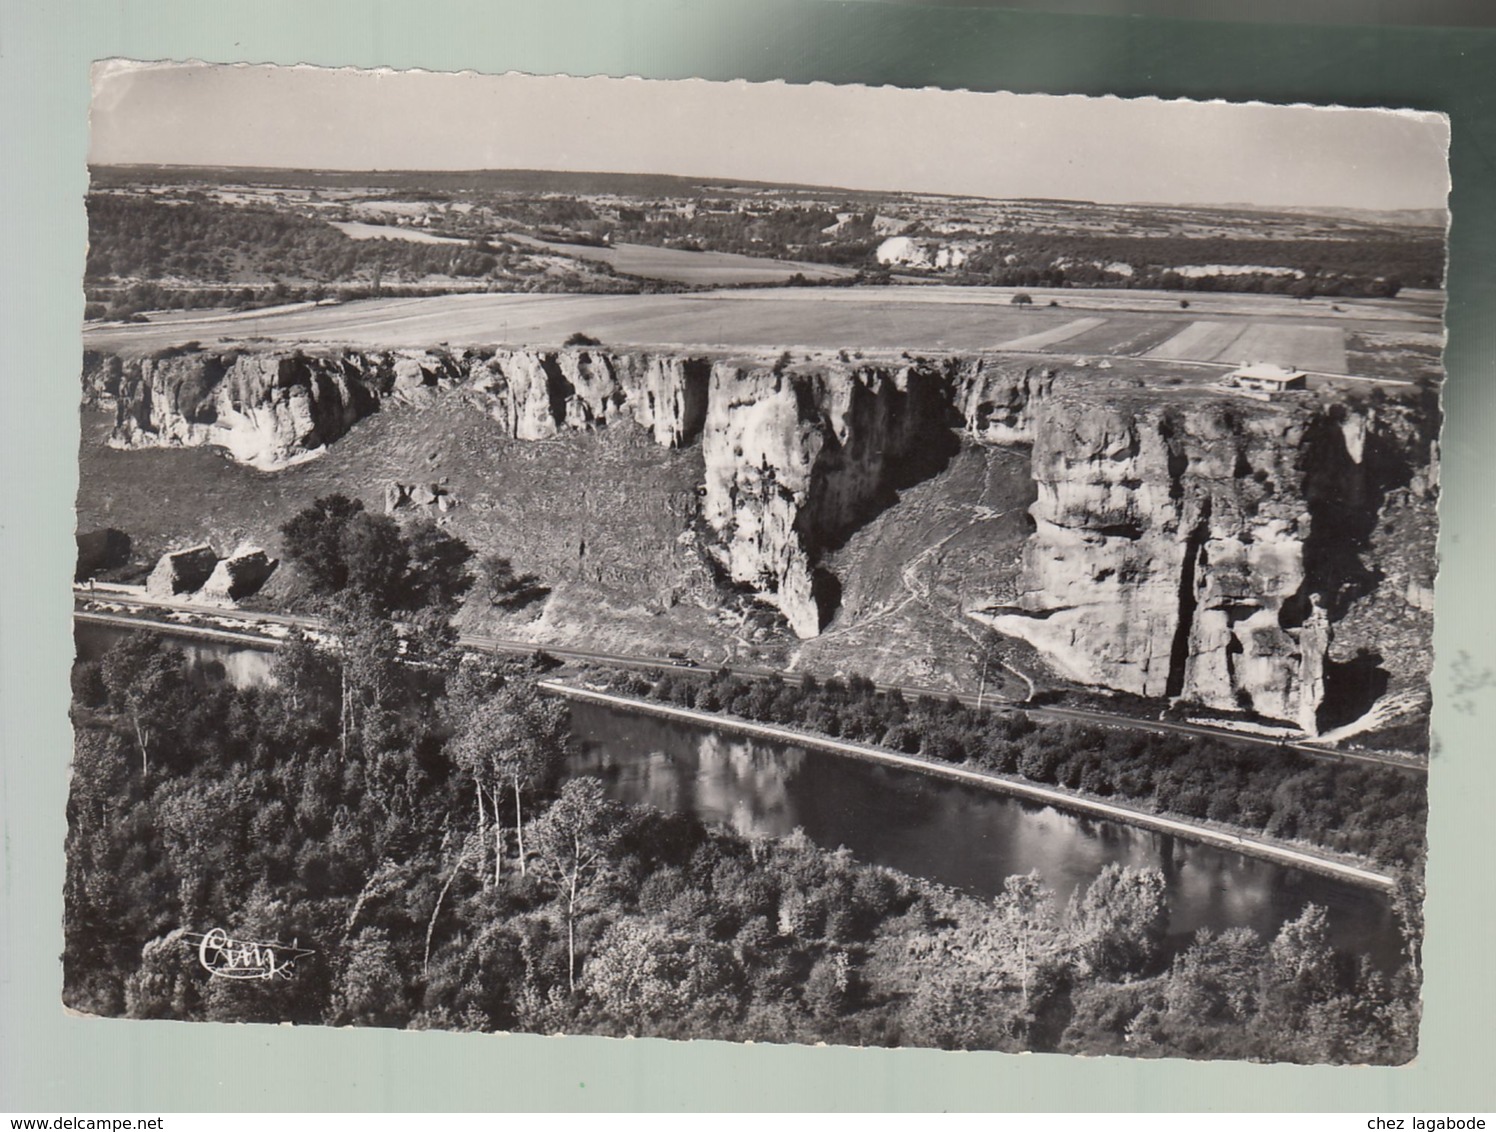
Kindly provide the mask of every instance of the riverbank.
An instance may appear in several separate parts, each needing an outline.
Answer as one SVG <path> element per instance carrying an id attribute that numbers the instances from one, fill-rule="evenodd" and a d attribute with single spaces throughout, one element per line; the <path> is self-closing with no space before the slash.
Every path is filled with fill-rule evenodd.
<path id="1" fill-rule="evenodd" d="M 620 695 L 556 681 L 542 681 L 538 687 L 553 694 L 729 732 L 814 749 L 970 784 L 1082 815 L 1117 821 L 1346 881 L 1388 893 L 1396 886 L 1393 877 L 1328 855 L 1228 831 L 1212 825 L 1158 815 L 1148 811 L 965 766 L 957 766 L 781 726 Z"/>
<path id="2" fill-rule="evenodd" d="M 74 610 L 74 621 L 136 631 L 143 629 L 189 640 L 241 646 L 269 651 L 276 649 L 281 642 L 278 638 L 257 635 L 246 632 L 210 628 L 198 625 L 156 620 L 124 614 L 110 614 L 79 610 Z"/>

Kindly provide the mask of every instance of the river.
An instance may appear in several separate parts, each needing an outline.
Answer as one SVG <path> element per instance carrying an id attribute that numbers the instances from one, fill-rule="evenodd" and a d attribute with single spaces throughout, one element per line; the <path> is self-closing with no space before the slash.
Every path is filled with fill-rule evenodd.
<path id="1" fill-rule="evenodd" d="M 591 703 L 570 703 L 576 746 L 566 771 L 597 776 L 614 800 L 685 813 L 749 836 L 783 836 L 798 828 L 820 847 L 845 847 L 858 858 L 979 895 L 992 895 L 1007 876 L 1037 869 L 1061 905 L 1110 862 L 1163 870 L 1171 907 L 1170 944 L 1181 948 L 1199 928 L 1249 927 L 1267 939 L 1311 902 L 1327 907 L 1336 948 L 1369 955 L 1385 969 L 1396 963 L 1401 943 L 1386 896 L 1367 888 L 1121 823 L 1092 819 L 960 783 L 786 744 L 758 740 Z M 227 678 L 241 686 L 268 681 L 270 652 L 175 637 L 200 678 Z M 76 624 L 79 655 L 91 660 L 126 630 Z"/>

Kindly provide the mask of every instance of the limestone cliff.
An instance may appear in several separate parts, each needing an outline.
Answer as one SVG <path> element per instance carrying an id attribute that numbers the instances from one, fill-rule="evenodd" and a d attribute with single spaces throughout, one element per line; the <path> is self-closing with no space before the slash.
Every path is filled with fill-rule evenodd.
<path id="1" fill-rule="evenodd" d="M 181 351 L 123 361 L 117 358 L 97 359 L 85 370 L 85 390 L 94 401 L 113 405 L 117 419 L 110 443 L 120 447 L 217 445 L 227 449 L 238 461 L 268 470 L 313 453 L 342 436 L 355 422 L 377 409 L 382 396 L 410 397 L 416 389 L 437 382 L 447 359 L 433 358 L 425 370 L 415 358 L 233 352 Z"/>
<path id="2" fill-rule="evenodd" d="M 950 366 L 953 404 L 959 409 L 966 434 L 983 444 L 1011 444 L 1033 442 L 1035 418 L 1055 381 L 1055 369 L 1015 363 L 1001 358 L 975 357 L 955 362 Z"/>
<path id="3" fill-rule="evenodd" d="M 706 412 L 709 363 L 699 358 L 643 353 L 616 354 L 583 349 L 553 351 L 503 350 L 472 369 L 472 390 L 478 403 L 508 428 L 510 435 L 519 440 L 546 440 L 563 431 L 585 429 L 630 420 L 651 431 L 657 443 L 669 447 L 683 447 L 693 442 L 701 431 Z"/>
<path id="4" fill-rule="evenodd" d="M 681 561 L 778 607 L 797 637 L 815 637 L 838 609 L 837 553 L 848 538 L 915 484 L 933 480 L 962 443 L 1009 448 L 1005 468 L 1029 467 L 1035 499 L 1014 598 L 970 613 L 1037 648 L 1062 673 L 1082 683 L 1293 721 L 1312 731 L 1342 674 L 1363 661 L 1375 625 L 1403 624 L 1399 653 L 1425 655 L 1432 552 L 1387 545 L 1417 534 L 1420 548 L 1431 542 L 1436 406 L 1411 400 L 1296 395 L 1274 404 L 1079 370 L 1061 373 L 1010 357 L 706 356 L 566 348 L 372 353 L 185 349 L 145 358 L 86 357 L 85 395 L 114 409 L 116 446 L 220 444 L 241 461 L 269 469 L 313 455 L 385 405 L 429 403 L 449 390 L 493 420 L 527 461 L 586 459 L 588 436 L 670 451 L 678 480 L 666 511 L 647 520 L 679 541 Z M 702 592 L 669 576 L 631 580 L 586 528 L 572 532 L 575 573 L 604 584 L 663 593 Z M 517 483 L 467 483 L 476 515 L 501 516 L 518 539 L 538 502 Z M 609 517 L 639 505 L 623 482 L 599 494 L 586 505 Z M 574 474 L 560 466 L 547 492 L 581 491 Z"/>
<path id="5" fill-rule="evenodd" d="M 944 371 L 926 363 L 915 363 L 895 368 L 875 365 L 747 366 L 723 362 L 713 365 L 703 441 L 705 472 L 703 517 L 719 540 L 713 551 L 733 582 L 748 585 L 777 604 L 798 637 L 815 637 L 834 605 L 834 580 L 816 571 L 820 551 L 844 537 L 908 477 L 949 444 L 949 405 Z"/>
<path id="6" fill-rule="evenodd" d="M 1026 549 L 1022 592 L 1016 608 L 987 611 L 991 625 L 1034 644 L 1073 679 L 1152 697 L 1180 697 L 1215 709 L 1242 710 L 1295 723 L 1313 734 L 1323 701 L 1335 619 L 1374 582 L 1360 556 L 1386 490 L 1428 457 L 1428 436 L 1403 412 L 1388 414 L 1306 397 L 1271 406 L 1224 396 L 1161 397 L 1118 394 L 1102 401 L 1091 391 L 1073 390 L 1046 397 L 1038 412 L 1032 460 L 1039 497 L 1031 509 L 1036 529 Z M 1371 459 L 1371 449 L 1379 446 L 1387 459 Z"/>

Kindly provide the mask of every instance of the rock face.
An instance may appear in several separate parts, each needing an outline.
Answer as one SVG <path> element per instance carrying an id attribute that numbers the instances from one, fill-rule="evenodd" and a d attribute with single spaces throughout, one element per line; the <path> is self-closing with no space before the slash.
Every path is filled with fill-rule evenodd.
<path id="1" fill-rule="evenodd" d="M 1033 410 L 1053 382 L 1053 372 L 979 358 L 907 359 L 897 365 L 843 360 L 805 365 L 746 366 L 719 362 L 712 367 L 702 445 L 706 474 L 702 516 L 718 538 L 713 554 L 733 582 L 751 587 L 777 604 L 799 637 L 818 635 L 836 600 L 837 581 L 817 566 L 823 551 L 834 548 L 872 512 L 895 500 L 898 491 L 938 471 L 956 448 L 953 425 L 985 443 L 1020 443 L 1032 439 Z"/>
<path id="2" fill-rule="evenodd" d="M 116 409 L 115 445 L 220 444 L 242 461 L 270 468 L 312 455 L 387 402 L 422 404 L 450 389 L 502 427 L 515 446 L 515 461 L 613 460 L 638 468 L 633 452 L 671 449 L 667 507 L 648 518 L 655 538 L 671 542 L 669 563 L 630 568 L 598 529 L 635 505 L 629 488 L 600 465 L 585 485 L 565 466 L 503 482 L 464 484 L 464 520 L 523 532 L 536 508 L 553 509 L 562 493 L 576 518 L 546 566 L 587 581 L 676 593 L 688 569 L 774 604 L 801 639 L 817 635 L 838 606 L 837 552 L 848 537 L 912 486 L 937 474 L 962 443 L 1028 449 L 1035 500 L 1015 598 L 971 614 L 1033 645 L 1062 673 L 1082 683 L 1291 721 L 1312 732 L 1339 672 L 1350 671 L 1376 617 L 1364 613 L 1382 578 L 1367 561 L 1390 562 L 1385 531 L 1430 529 L 1437 481 L 1436 406 L 1409 401 L 1343 403 L 1308 392 L 1266 404 L 1204 390 L 1174 391 L 1086 370 L 1062 373 L 1010 357 L 717 357 L 569 348 L 464 353 L 182 353 L 130 360 L 93 355 L 84 359 L 87 395 Z M 1430 581 L 1414 554 L 1398 566 L 1392 599 L 1408 607 L 1408 640 L 1422 632 Z M 386 511 L 454 506 L 444 486 L 386 482 Z M 158 584 L 182 593 L 181 569 L 172 565 Z"/>
<path id="3" fill-rule="evenodd" d="M 75 572 L 75 581 L 85 581 L 102 571 L 125 564 L 129 559 L 132 542 L 128 534 L 118 529 L 107 528 L 88 532 L 79 532 L 76 537 L 77 557 Z"/>
<path id="4" fill-rule="evenodd" d="M 215 444 L 226 448 L 238 461 L 267 469 L 313 452 L 344 434 L 353 423 L 376 408 L 379 399 L 364 374 L 333 359 L 288 356 L 191 354 L 158 359 L 146 358 L 124 368 L 116 396 L 116 426 L 110 443 L 123 447 Z"/>
<path id="5" fill-rule="evenodd" d="M 256 593 L 275 569 L 278 563 L 259 548 L 244 548 L 219 561 L 199 592 L 205 599 L 236 601 Z"/>
<path id="6" fill-rule="evenodd" d="M 240 462 L 268 470 L 312 455 L 345 434 L 358 420 L 378 410 L 382 398 L 415 403 L 462 376 L 460 361 L 439 354 L 331 354 L 180 351 L 127 360 L 96 357 L 85 373 L 85 389 L 95 402 L 113 404 L 117 419 L 110 443 L 122 447 L 218 445 Z"/>
<path id="7" fill-rule="evenodd" d="M 473 370 L 471 387 L 481 405 L 518 440 L 544 440 L 568 430 L 587 429 L 629 419 L 651 431 L 657 443 L 667 447 L 685 447 L 699 437 L 706 414 L 710 363 L 698 358 L 644 353 L 614 354 L 585 349 L 569 349 L 554 351 L 511 350 L 499 352 Z"/>
<path id="8" fill-rule="evenodd" d="M 1292 722 L 1313 734 L 1323 699 L 1333 620 L 1368 578 L 1357 554 L 1389 478 L 1403 478 L 1418 452 L 1404 450 L 1405 436 L 1384 450 L 1401 454 L 1389 464 L 1368 458 L 1383 433 L 1375 412 L 1320 405 L 1307 397 L 1294 405 L 1262 405 L 1219 396 L 1175 400 L 1119 396 L 1109 400 L 1063 392 L 1043 399 L 1034 428 L 1033 471 L 1038 489 L 1018 608 L 987 611 L 990 625 L 1034 644 L 1072 679 L 1151 697 L 1172 697 Z"/>
<path id="9" fill-rule="evenodd" d="M 818 551 L 845 536 L 908 475 L 949 441 L 949 407 L 943 371 L 923 363 L 894 369 L 871 366 L 804 369 L 717 364 L 712 370 L 703 446 L 706 477 L 702 517 L 719 538 L 714 553 L 732 582 L 748 585 L 776 603 L 800 638 L 819 634 L 833 598 L 827 591 L 832 581 L 816 573 Z"/>
<path id="10" fill-rule="evenodd" d="M 1052 389 L 1056 374 L 1053 368 L 1018 365 L 998 359 L 978 357 L 957 362 L 951 366 L 953 402 L 960 411 L 966 434 L 981 443 L 1000 444 L 1032 443 L 1035 437 L 1035 417 Z"/>
<path id="11" fill-rule="evenodd" d="M 210 545 L 204 544 L 164 554 L 146 580 L 146 591 L 151 597 L 165 598 L 197 592 L 208 580 L 218 563 L 218 557 Z"/>

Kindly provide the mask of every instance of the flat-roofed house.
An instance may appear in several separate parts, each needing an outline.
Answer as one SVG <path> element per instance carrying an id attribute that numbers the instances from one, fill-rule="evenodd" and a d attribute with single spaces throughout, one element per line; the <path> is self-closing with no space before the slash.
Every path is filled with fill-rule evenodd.
<path id="1" fill-rule="evenodd" d="M 1307 374 L 1300 370 L 1271 363 L 1258 362 L 1244 365 L 1227 376 L 1227 383 L 1239 389 L 1272 394 L 1295 390 L 1301 390 L 1307 388 Z"/>

